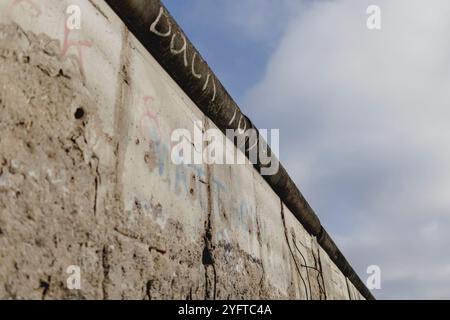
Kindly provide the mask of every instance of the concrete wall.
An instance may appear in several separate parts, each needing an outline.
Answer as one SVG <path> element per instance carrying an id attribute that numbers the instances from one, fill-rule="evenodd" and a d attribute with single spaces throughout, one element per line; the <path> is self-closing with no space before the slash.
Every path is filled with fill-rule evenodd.
<path id="1" fill-rule="evenodd" d="M 251 165 L 173 165 L 169 158 L 170 136 L 173 129 L 184 128 L 193 132 L 196 120 L 203 121 L 203 130 L 216 127 L 175 83 L 102 0 L 0 0 L 0 298 L 58 299 L 63 298 L 108 299 L 224 299 L 228 298 L 361 299 L 361 295 L 345 277 Z M 65 28 L 67 6 L 78 4 L 82 11 L 82 29 L 72 31 Z M 81 266 L 82 290 L 68 290 L 66 268 L 71 265 Z"/>

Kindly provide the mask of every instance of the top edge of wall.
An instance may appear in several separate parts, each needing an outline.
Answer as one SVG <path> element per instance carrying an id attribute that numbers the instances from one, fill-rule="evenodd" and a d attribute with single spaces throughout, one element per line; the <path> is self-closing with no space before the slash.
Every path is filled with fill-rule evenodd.
<path id="1" fill-rule="evenodd" d="M 160 0 L 105 0 L 142 44 L 199 108 L 208 117 L 224 132 L 228 129 L 232 129 L 244 131 L 248 129 L 257 129 L 249 119 L 242 112 L 239 107 L 208 65 L 161 2 Z M 273 175 L 262 175 L 266 181 L 309 233 L 317 238 L 320 245 L 336 265 L 366 299 L 371 300 L 375 298 L 359 277 L 321 224 L 319 219 L 288 174 L 285 168 L 279 163 L 279 171 Z M 262 165 L 258 155 L 257 163 L 253 165 L 258 170 L 268 167 L 273 163 Z M 272 156 L 272 162 L 280 163 L 269 147 L 268 154 Z M 258 132 L 257 139 L 264 141 Z"/>

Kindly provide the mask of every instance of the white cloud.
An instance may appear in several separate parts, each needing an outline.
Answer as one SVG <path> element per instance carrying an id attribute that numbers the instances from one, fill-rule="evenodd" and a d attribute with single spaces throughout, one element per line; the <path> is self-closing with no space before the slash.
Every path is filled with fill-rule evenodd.
<path id="1" fill-rule="evenodd" d="M 363 275 L 367 265 L 377 264 L 382 267 L 384 289 L 375 295 L 384 298 L 402 297 L 407 298 L 450 297 L 450 256 L 444 253 L 450 245 L 450 107 L 450 2 L 446 0 L 382 0 L 372 1 L 336 0 L 315 2 L 304 6 L 296 18 L 290 21 L 277 49 L 271 58 L 264 78 L 249 93 L 245 104 L 252 118 L 260 128 L 281 128 L 281 157 L 292 176 L 351 261 Z M 366 27 L 366 8 L 371 4 L 380 5 L 382 14 L 382 31 L 369 31 Z M 255 30 L 263 24 L 257 20 Z"/>
<path id="2" fill-rule="evenodd" d="M 227 18 L 231 24 L 236 26 L 239 30 L 254 39 L 262 41 L 267 41 L 272 35 L 277 36 L 281 30 L 285 28 L 286 24 L 299 13 L 302 3 L 301 1 L 293 0 L 248 0 L 244 1 L 223 1 L 227 7 L 226 14 Z"/>

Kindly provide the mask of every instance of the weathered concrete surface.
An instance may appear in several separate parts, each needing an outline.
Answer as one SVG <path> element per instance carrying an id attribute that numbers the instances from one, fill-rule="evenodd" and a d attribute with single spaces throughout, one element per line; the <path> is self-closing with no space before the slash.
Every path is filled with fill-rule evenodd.
<path id="1" fill-rule="evenodd" d="M 196 120 L 202 120 L 204 129 L 216 127 L 176 84 L 103 1 L 64 1 L 58 0 L 24 1 L 0 0 L 0 298 L 62 299 L 225 299 L 229 298 L 358 299 L 362 297 L 317 244 L 317 239 L 308 233 L 252 165 L 208 165 L 176 166 L 170 162 L 170 132 L 178 127 L 193 131 Z M 82 29 L 65 33 L 66 9 L 72 3 L 82 8 Z M 75 264 L 81 268 L 82 290 L 68 290 L 66 268 Z"/>

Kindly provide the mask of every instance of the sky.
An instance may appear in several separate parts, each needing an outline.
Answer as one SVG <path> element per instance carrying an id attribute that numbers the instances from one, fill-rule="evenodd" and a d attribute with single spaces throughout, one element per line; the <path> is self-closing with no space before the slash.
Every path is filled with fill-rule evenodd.
<path id="1" fill-rule="evenodd" d="M 280 158 L 290 175 L 318 215 L 325 227 L 363 280 L 367 278 L 366 270 L 369 265 L 378 265 L 381 269 L 381 289 L 372 291 L 378 299 L 450 299 L 450 0 L 239 0 L 162 0 L 244 112 L 260 128 L 280 128 Z M 370 4 L 381 8 L 381 30 L 369 30 L 366 25 L 368 17 L 366 10 Z"/>

